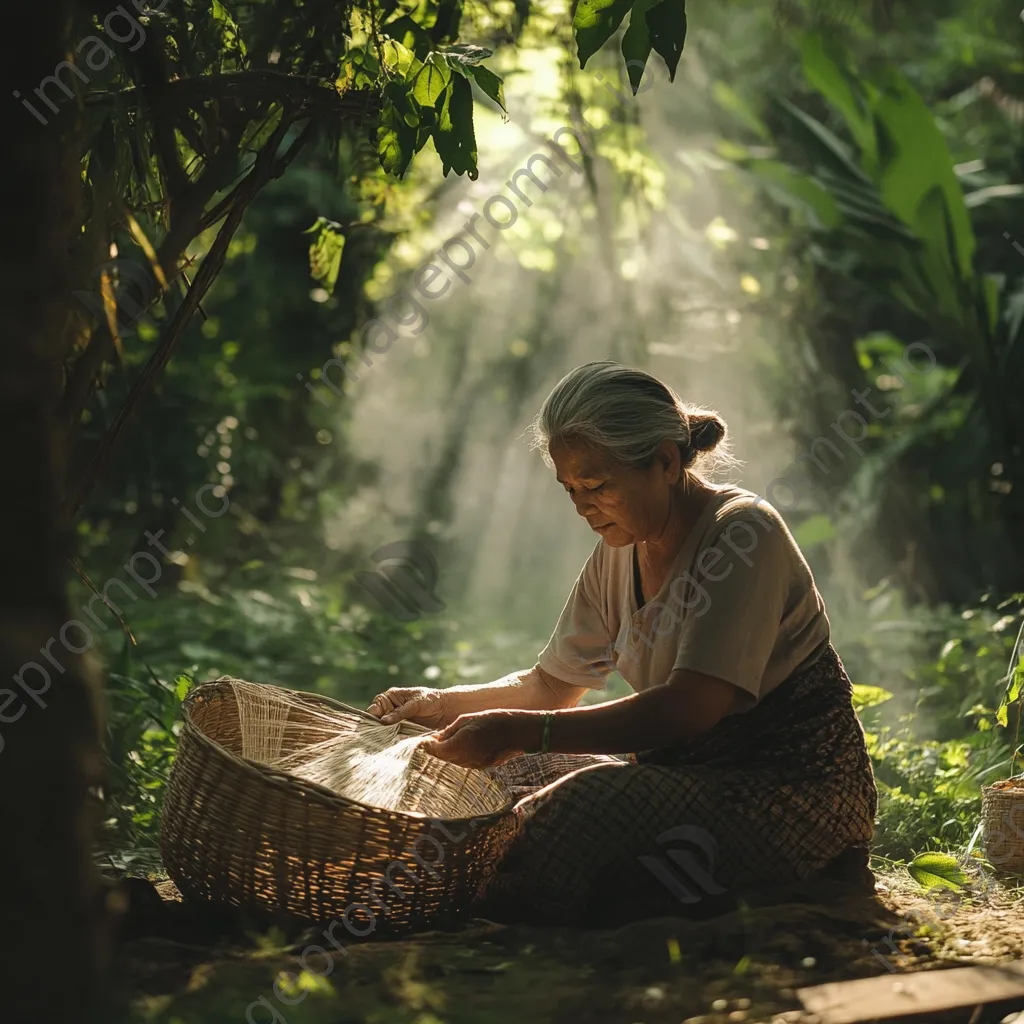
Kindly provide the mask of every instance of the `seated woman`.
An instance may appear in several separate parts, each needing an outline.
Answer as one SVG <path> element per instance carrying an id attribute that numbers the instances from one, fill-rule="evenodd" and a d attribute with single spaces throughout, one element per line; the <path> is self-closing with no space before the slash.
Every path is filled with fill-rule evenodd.
<path id="1" fill-rule="evenodd" d="M 387 723 L 407 719 L 439 729 L 425 749 L 458 765 L 490 769 L 523 796 L 516 808 L 517 827 L 481 909 L 490 917 L 580 925 L 713 903 L 739 889 L 837 874 L 840 868 L 873 888 L 866 857 L 878 798 L 848 677 L 831 643 L 828 618 L 808 566 L 779 513 L 757 495 L 737 487 L 710 484 L 698 469 L 724 441 L 726 424 L 713 412 L 687 409 L 671 389 L 647 373 L 604 360 L 578 367 L 557 383 L 534 422 L 535 439 L 579 514 L 600 537 L 536 666 L 491 683 L 442 689 L 396 688 L 378 696 L 369 709 Z M 614 668 L 637 693 L 588 707 L 576 707 L 586 688 L 599 688 Z"/>

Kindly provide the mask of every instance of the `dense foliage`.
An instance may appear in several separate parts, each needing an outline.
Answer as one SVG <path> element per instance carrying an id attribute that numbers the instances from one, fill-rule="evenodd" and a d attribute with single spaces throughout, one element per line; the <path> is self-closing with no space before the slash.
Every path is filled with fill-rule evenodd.
<path id="1" fill-rule="evenodd" d="M 82 205 L 76 231 L 80 299 L 70 320 L 62 397 L 69 448 L 67 514 L 78 508 L 78 603 L 110 593 L 95 642 L 108 670 L 107 862 L 116 869 L 155 870 L 160 797 L 174 750 L 178 705 L 189 684 L 221 672 L 319 690 L 359 704 L 394 681 L 483 681 L 522 665 L 546 637 L 482 618 L 469 602 L 412 622 L 395 622 L 351 583 L 368 542 L 327 528 L 390 468 L 361 453 L 349 433 L 349 388 L 327 409 L 304 389 L 328 355 L 356 356 L 366 341 L 358 329 L 433 240 L 434 221 L 463 195 L 438 169 L 476 178 L 485 131 L 501 129 L 507 90 L 533 75 L 554 81 L 550 102 L 585 142 L 584 172 L 545 224 L 538 218 L 507 243 L 526 302 L 484 278 L 430 341 L 455 411 L 406 521 L 410 535 L 432 542 L 455 521 L 470 411 L 488 405 L 497 438 L 517 430 L 537 389 L 557 376 L 575 338 L 609 321 L 615 346 L 592 353 L 647 363 L 700 320 L 704 336 L 738 345 L 772 391 L 765 432 L 790 431 L 810 488 L 788 516 L 828 595 L 836 642 L 853 676 L 882 795 L 877 853 L 898 860 L 927 849 L 965 849 L 977 827 L 980 784 L 1010 773 L 1019 728 L 1020 674 L 1008 673 L 1021 623 L 1021 377 L 1024 259 L 1004 236 L 1020 239 L 1022 64 L 1008 40 L 1018 27 L 1000 5 L 949 1 L 925 12 L 880 5 L 845 4 L 740 2 L 684 13 L 681 1 L 563 5 L 392 3 L 330 5 L 168 3 L 144 19 L 145 41 L 120 48 L 84 91 Z M 893 411 L 868 422 L 861 458 L 837 458 L 832 423 L 866 387 Z M 615 95 L 592 75 L 625 72 L 635 93 L 652 49 L 678 79 L 667 97 Z M 167 548 L 148 590 L 110 587 L 134 552 L 155 552 L 152 535 Z M 643 281 L 630 266 L 668 223 L 681 256 Z M 559 312 L 586 288 L 593 316 L 584 326 Z M 490 343 L 489 305 L 507 314 L 512 342 Z M 892 370 L 926 350 L 935 360 L 926 375 Z M 540 583 L 508 594 L 508 613 L 536 601 Z M 470 568 L 452 563 L 452 592 L 468 583 Z M 472 520 L 473 543 L 484 537 L 484 514 Z M 852 595 L 835 583 L 854 565 Z M 79 36 L 102 33 L 94 19 Z"/>

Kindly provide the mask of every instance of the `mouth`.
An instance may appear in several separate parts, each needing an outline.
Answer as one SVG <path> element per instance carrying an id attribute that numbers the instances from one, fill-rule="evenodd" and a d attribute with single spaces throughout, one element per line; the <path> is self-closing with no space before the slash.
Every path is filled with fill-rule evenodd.
<path id="1" fill-rule="evenodd" d="M 611 528 L 615 524 L 611 523 L 608 523 L 603 525 L 599 526 L 591 524 L 591 528 L 596 532 L 601 532 Z"/>

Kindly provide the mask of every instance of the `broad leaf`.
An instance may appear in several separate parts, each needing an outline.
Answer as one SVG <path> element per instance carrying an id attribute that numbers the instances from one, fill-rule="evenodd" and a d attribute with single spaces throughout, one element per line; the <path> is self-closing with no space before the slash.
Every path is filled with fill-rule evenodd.
<path id="1" fill-rule="evenodd" d="M 313 278 L 320 283 L 329 294 L 333 293 L 338 278 L 345 241 L 341 225 L 321 216 L 306 233 L 316 235 L 309 251 L 310 270 Z"/>
<path id="2" fill-rule="evenodd" d="M 633 94 L 637 93 L 652 46 L 651 39 L 645 15 L 655 0 L 637 0 L 631 11 L 629 25 L 622 38 L 621 50 Z"/>
<path id="3" fill-rule="evenodd" d="M 808 83 L 818 90 L 843 116 L 855 141 L 861 151 L 863 161 L 869 171 L 877 166 L 877 141 L 874 121 L 870 111 L 866 109 L 863 99 L 851 84 L 844 69 L 826 54 L 825 45 L 819 35 L 811 34 L 802 39 L 800 45 L 804 73 Z"/>
<path id="4" fill-rule="evenodd" d="M 834 538 L 837 534 L 835 525 L 827 515 L 821 514 L 811 516 L 797 527 L 793 532 L 794 538 L 802 549 L 807 549 L 817 546 Z"/>
<path id="5" fill-rule="evenodd" d="M 893 154 L 881 171 L 879 187 L 885 205 L 931 244 L 946 249 L 946 223 L 939 224 L 935 216 L 937 204 L 927 205 L 926 201 L 934 188 L 941 191 L 953 238 L 952 265 L 964 279 L 972 276 L 975 238 L 963 197 L 962 187 L 954 171 L 951 154 L 932 113 L 908 82 L 895 71 L 890 71 L 885 90 L 875 102 L 875 114 L 885 129 Z"/>
<path id="6" fill-rule="evenodd" d="M 618 28 L 633 4 L 633 0 L 579 0 L 573 20 L 573 29 L 577 44 L 580 67 L 585 67 L 587 61 L 611 36 Z"/>
<path id="7" fill-rule="evenodd" d="M 790 115 L 797 135 L 809 144 L 817 166 L 826 168 L 843 177 L 861 181 L 868 185 L 873 184 L 871 180 L 853 160 L 849 147 L 824 125 L 787 100 L 781 98 L 778 102 L 779 107 Z"/>
<path id="8" fill-rule="evenodd" d="M 467 79 L 456 76 L 450 81 L 438 103 L 438 124 L 433 136 L 436 150 L 441 159 L 446 175 L 449 168 L 459 174 L 465 173 L 474 181 L 477 177 L 477 151 L 473 119 L 472 89 Z"/>
<path id="9" fill-rule="evenodd" d="M 481 64 L 468 68 L 477 84 L 486 95 L 498 104 L 503 113 L 507 113 L 502 79 Z"/>
<path id="10" fill-rule="evenodd" d="M 445 90 L 451 77 L 451 73 L 443 60 L 432 53 L 415 75 L 412 84 L 412 95 L 421 106 L 434 107 Z"/>
<path id="11" fill-rule="evenodd" d="M 1012 677 L 1007 695 L 1007 701 L 1012 704 L 1019 699 L 1024 689 L 1024 663 L 1020 663 L 1015 669 Z"/>
<path id="12" fill-rule="evenodd" d="M 958 892 L 971 881 L 963 871 L 958 861 L 952 855 L 937 853 L 925 853 L 917 855 L 908 866 L 908 871 L 917 883 L 927 890 L 936 887 Z"/>
<path id="13" fill-rule="evenodd" d="M 863 684 L 852 684 L 852 701 L 855 709 L 858 713 L 868 708 L 879 705 L 890 699 L 895 695 L 881 687 Z"/>
<path id="14" fill-rule="evenodd" d="M 650 52 L 650 33 L 647 28 L 647 21 L 644 16 L 648 8 L 657 0 L 637 0 L 630 14 L 630 26 L 623 34 L 623 58 L 626 62 L 626 73 L 629 77 L 634 97 L 637 93 Z"/>
<path id="15" fill-rule="evenodd" d="M 676 71 L 684 46 L 687 29 L 687 21 L 685 11 L 685 0 L 664 0 L 653 5 L 644 13 L 652 47 L 664 61 L 669 71 L 670 81 L 674 81 Z"/>
<path id="16" fill-rule="evenodd" d="M 400 42 L 391 38 L 385 38 L 381 50 L 381 55 L 384 65 L 399 76 L 404 78 L 412 66 L 415 59 L 413 52 Z"/>
<path id="17" fill-rule="evenodd" d="M 832 228 L 838 225 L 841 219 L 839 208 L 833 196 L 824 188 L 812 179 L 779 162 L 766 160 L 749 160 L 742 165 L 768 185 L 768 190 L 776 200 L 810 214 L 818 227 Z"/>
<path id="18" fill-rule="evenodd" d="M 403 176 L 409 165 L 413 156 L 423 144 L 419 139 L 417 129 L 408 125 L 403 121 L 397 119 L 390 124 L 382 124 L 378 131 L 378 155 L 383 169 L 389 173 L 399 177 Z"/>

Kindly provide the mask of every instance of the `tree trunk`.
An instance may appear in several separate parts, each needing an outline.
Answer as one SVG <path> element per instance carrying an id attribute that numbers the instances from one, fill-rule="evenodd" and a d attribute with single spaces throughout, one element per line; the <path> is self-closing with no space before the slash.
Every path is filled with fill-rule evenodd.
<path id="1" fill-rule="evenodd" d="M 3 94 L 6 179 L 0 264 L 0 435 L 4 442 L 0 472 L 7 485 L 0 507 L 0 560 L 5 584 L 0 590 L 0 857 L 4 891 L 0 906 L 2 1017 L 11 1024 L 81 1022 L 91 1018 L 102 941 L 98 896 L 91 861 L 93 830 L 90 789 L 98 783 L 100 763 L 96 706 L 85 662 L 73 652 L 88 648 L 83 630 L 71 621 L 65 590 L 69 534 L 62 533 L 57 520 L 58 474 L 64 471 L 56 427 L 62 375 L 61 343 L 66 309 L 68 251 L 80 190 L 73 101 L 65 100 L 52 85 L 47 90 L 61 100 L 59 117 L 37 101 L 33 91 L 70 53 L 70 1 L 47 0 L 20 8 L 17 45 L 10 47 L 1 74 L 8 79 Z M 11 95 L 16 90 L 49 116 L 45 125 Z M 75 80 L 65 67 L 60 80 Z"/>

